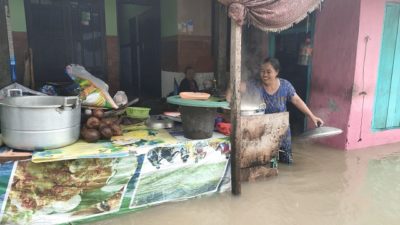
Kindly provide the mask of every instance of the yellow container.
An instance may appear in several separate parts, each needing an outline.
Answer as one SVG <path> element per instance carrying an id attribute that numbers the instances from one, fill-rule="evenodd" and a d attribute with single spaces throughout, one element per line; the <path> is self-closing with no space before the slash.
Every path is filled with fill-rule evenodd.
<path id="1" fill-rule="evenodd" d="M 126 109 L 126 113 L 128 117 L 141 119 L 148 118 L 149 116 L 150 108 L 140 107 L 127 107 Z"/>

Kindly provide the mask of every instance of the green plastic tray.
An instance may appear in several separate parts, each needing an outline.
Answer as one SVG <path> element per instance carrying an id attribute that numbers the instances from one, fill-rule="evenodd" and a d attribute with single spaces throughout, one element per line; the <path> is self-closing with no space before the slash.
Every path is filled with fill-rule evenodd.
<path id="1" fill-rule="evenodd" d="M 211 97 L 207 100 L 191 100 L 183 99 L 178 95 L 176 96 L 172 96 L 167 98 L 167 101 L 168 103 L 182 106 L 201 107 L 217 108 L 221 107 L 222 108 L 227 108 L 229 107 L 229 103 L 220 98 Z"/>

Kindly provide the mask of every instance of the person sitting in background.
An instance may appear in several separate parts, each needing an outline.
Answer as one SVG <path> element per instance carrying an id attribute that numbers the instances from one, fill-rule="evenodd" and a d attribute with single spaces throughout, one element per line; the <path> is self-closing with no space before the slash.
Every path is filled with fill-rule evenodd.
<path id="1" fill-rule="evenodd" d="M 182 92 L 198 92 L 199 90 L 196 80 L 194 79 L 195 77 L 195 70 L 190 66 L 189 66 L 185 68 L 185 78 L 180 82 L 179 89 L 179 93 Z"/>

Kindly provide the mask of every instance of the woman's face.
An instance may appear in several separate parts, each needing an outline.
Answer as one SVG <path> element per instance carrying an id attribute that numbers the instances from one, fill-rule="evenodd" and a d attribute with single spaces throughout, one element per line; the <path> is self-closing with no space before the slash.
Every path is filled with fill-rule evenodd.
<path id="1" fill-rule="evenodd" d="M 269 63 L 264 63 L 263 65 L 262 63 L 261 69 L 260 76 L 263 83 L 268 83 L 274 80 L 278 75 L 279 71 L 276 71 L 273 66 Z"/>

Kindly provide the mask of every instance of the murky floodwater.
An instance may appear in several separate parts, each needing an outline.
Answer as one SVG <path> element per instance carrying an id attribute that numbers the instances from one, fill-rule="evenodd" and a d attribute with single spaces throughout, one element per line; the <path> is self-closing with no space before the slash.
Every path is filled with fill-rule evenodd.
<path id="1" fill-rule="evenodd" d="M 119 224 L 124 225 L 189 224 L 248 225 L 252 224 L 297 225 L 323 224 L 328 225 L 375 225 L 379 224 L 390 225 L 400 224 L 400 144 L 383 146 L 348 152 L 341 151 L 307 143 L 296 143 L 294 151 L 295 162 L 292 166 L 279 165 L 279 176 L 253 183 L 246 183 L 242 185 L 242 195 L 238 197 L 232 196 L 230 192 L 176 203 L 168 203 L 143 210 L 144 211 L 128 214 L 112 219 L 92 224 L 97 225 Z"/>

